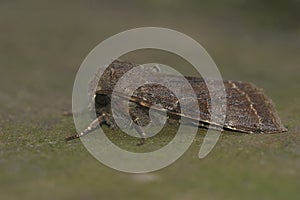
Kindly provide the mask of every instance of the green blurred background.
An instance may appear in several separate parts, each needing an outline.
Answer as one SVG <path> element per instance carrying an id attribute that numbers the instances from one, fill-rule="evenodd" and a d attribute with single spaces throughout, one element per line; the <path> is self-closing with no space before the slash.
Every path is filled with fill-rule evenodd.
<path id="1" fill-rule="evenodd" d="M 300 68 L 300 0 L 281 1 L 261 0 L 196 1 L 170 0 L 99 1 L 93 0 L 84 1 L 0 0 L 0 7 L 0 139 L 0 199 L 163 199 L 298 199 L 300 195 L 300 104 L 300 82 L 299 78 Z M 62 117 L 62 111 L 71 108 L 71 99 L 73 82 L 77 71 L 82 61 L 97 44 L 108 37 L 128 29 L 146 26 L 155 26 L 169 28 L 182 32 L 192 37 L 203 45 L 217 64 L 224 79 L 250 81 L 261 87 L 274 102 L 283 122 L 290 129 L 287 133 L 268 135 L 243 134 L 234 132 L 224 132 L 213 151 L 204 160 L 199 160 L 197 156 L 206 131 L 201 129 L 190 149 L 179 160 L 169 167 L 150 174 L 134 175 L 118 172 L 106 167 L 93 158 L 79 141 L 65 143 L 63 138 L 76 132 L 72 117 Z M 142 52 L 138 55 L 128 56 L 134 61 L 152 61 L 156 59 L 162 62 L 176 63 L 170 57 L 154 53 Z M 107 130 L 120 143 L 130 149 L 136 149 L 134 141 Z M 167 133 L 155 139 L 156 142 L 165 141 L 169 137 Z M 143 148 L 147 148 L 155 144 L 148 143 Z"/>

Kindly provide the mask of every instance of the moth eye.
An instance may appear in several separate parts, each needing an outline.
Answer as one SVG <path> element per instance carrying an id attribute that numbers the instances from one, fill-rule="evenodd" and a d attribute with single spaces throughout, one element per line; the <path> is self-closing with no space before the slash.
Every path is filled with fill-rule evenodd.
<path id="1" fill-rule="evenodd" d="M 104 106 L 108 104 L 109 104 L 110 100 L 110 98 L 106 95 L 101 94 L 97 94 L 95 98 L 95 103 L 99 105 Z"/>

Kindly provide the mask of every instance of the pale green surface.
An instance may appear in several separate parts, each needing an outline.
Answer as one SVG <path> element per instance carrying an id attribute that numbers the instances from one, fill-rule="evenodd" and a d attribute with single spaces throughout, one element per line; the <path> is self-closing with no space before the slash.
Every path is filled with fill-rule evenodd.
<path id="1" fill-rule="evenodd" d="M 300 59 L 299 20 L 291 21 L 295 17 L 293 12 L 280 11 L 280 5 L 274 5 L 274 12 L 269 19 L 263 17 L 263 11 L 252 6 L 244 13 L 230 4 L 226 7 L 204 4 L 205 12 L 195 6 L 184 3 L 182 9 L 180 3 L 170 6 L 153 1 L 147 1 L 135 5 L 95 3 L 95 1 L 76 3 L 72 1 L 68 3 L 52 2 L 19 3 L 15 1 L 1 1 L 0 6 L 1 43 L 0 50 L 0 67 L 1 71 L 0 92 L 0 199 L 144 199 L 298 199 L 300 195 L 300 116 L 300 92 L 299 69 Z M 285 125 L 289 128 L 289 132 L 275 135 L 248 135 L 239 133 L 225 132 L 210 155 L 202 161 L 197 158 L 199 147 L 204 137 L 204 130 L 200 130 L 191 148 L 173 165 L 157 172 L 142 176 L 121 173 L 108 168 L 97 161 L 90 155 L 79 141 L 65 143 L 64 138 L 76 131 L 71 117 L 61 117 L 62 110 L 71 108 L 71 98 L 73 81 L 78 67 L 89 51 L 102 40 L 121 31 L 139 26 L 162 26 L 175 29 L 191 36 L 198 41 L 207 49 L 218 65 L 223 76 L 227 79 L 250 81 L 265 89 L 267 94 L 272 98 Z M 121 137 L 106 129 L 116 140 L 127 148 L 137 151 L 136 141 Z M 171 137 L 165 133 L 141 148 L 150 149 L 159 145 Z M 132 56 L 134 62 L 140 58 Z M 172 59 L 164 61 L 172 64 Z M 164 60 L 164 55 L 157 58 Z"/>

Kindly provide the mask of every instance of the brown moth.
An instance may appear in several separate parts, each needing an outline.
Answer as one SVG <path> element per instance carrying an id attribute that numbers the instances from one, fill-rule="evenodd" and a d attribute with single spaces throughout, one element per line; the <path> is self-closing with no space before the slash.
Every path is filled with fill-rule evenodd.
<path id="1" fill-rule="evenodd" d="M 207 127 L 211 124 L 217 128 L 230 130 L 247 133 L 277 133 L 287 131 L 280 120 L 271 100 L 264 94 L 263 90 L 258 88 L 251 83 L 247 83 L 238 81 L 223 81 L 226 93 L 227 109 L 225 123 L 221 126 L 218 122 L 211 120 L 210 111 L 211 100 L 208 89 L 203 79 L 194 77 L 184 77 L 189 83 L 197 96 L 199 111 L 192 107 L 187 107 L 190 111 L 188 115 L 181 114 L 180 105 L 176 96 L 167 88 L 158 84 L 146 84 L 140 87 L 130 96 L 125 93 L 127 92 L 117 94 L 121 101 L 130 101 L 129 108 L 130 115 L 135 124 L 130 124 L 130 120 L 125 118 L 121 106 L 118 110 L 118 117 L 122 118 L 122 121 L 130 127 L 135 129 L 144 138 L 145 134 L 141 128 L 150 122 L 149 115 L 149 108 L 159 104 L 163 107 L 155 108 L 159 111 L 166 111 L 168 115 L 168 123 L 179 123 L 178 119 L 182 117 L 190 119 L 197 125 L 201 127 Z M 76 135 L 66 138 L 67 141 L 78 138 L 87 134 L 97 128 L 99 124 L 106 124 L 113 128 L 118 128 L 112 115 L 111 106 L 111 95 L 116 84 L 123 75 L 137 65 L 130 62 L 116 60 L 109 65 L 100 78 L 96 76 L 96 78 L 91 82 L 88 97 L 94 102 L 89 105 L 91 111 L 96 112 L 97 118 L 82 132 Z M 167 74 L 161 75 L 154 75 L 158 68 L 154 66 L 152 69 L 153 75 L 156 79 L 165 80 L 174 85 L 175 87 L 180 88 L 183 80 L 176 76 Z M 218 82 L 211 80 L 210 85 L 219 84 Z M 143 138 L 140 144 L 145 143 Z"/>

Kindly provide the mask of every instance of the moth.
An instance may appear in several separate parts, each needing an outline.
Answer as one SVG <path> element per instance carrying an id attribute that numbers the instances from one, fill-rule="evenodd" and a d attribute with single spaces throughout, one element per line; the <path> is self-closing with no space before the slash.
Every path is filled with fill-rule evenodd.
<path id="1" fill-rule="evenodd" d="M 145 134 L 142 127 L 147 125 L 150 121 L 149 114 L 149 108 L 154 105 L 160 104 L 162 107 L 156 108 L 158 112 L 162 111 L 167 112 L 168 119 L 167 123 L 180 123 L 179 118 L 189 118 L 194 122 L 193 125 L 206 128 L 212 124 L 217 128 L 246 133 L 278 133 L 287 131 L 280 119 L 271 100 L 265 94 L 263 90 L 250 83 L 238 81 L 223 81 L 225 87 L 227 110 L 224 125 L 212 120 L 210 115 L 211 111 L 211 98 L 206 84 L 203 79 L 195 77 L 183 77 L 188 81 L 195 93 L 198 101 L 199 111 L 192 107 L 187 107 L 190 111 L 188 115 L 183 115 L 178 100 L 172 91 L 162 85 L 156 84 L 146 84 L 136 89 L 132 95 L 127 95 L 126 92 L 117 94 L 121 101 L 129 101 L 129 113 L 134 123 L 129 124 L 130 120 L 124 118 L 122 121 L 130 127 L 135 129 L 142 139 L 139 145 L 145 142 Z M 114 60 L 106 69 L 101 77 L 96 77 L 90 84 L 88 95 L 92 102 L 89 106 L 91 112 L 96 112 L 97 118 L 93 120 L 87 128 L 80 133 L 66 138 L 67 141 L 75 139 L 90 133 L 98 127 L 105 124 L 113 128 L 118 128 L 112 113 L 111 96 L 115 86 L 122 76 L 127 72 L 137 66 L 137 64 L 120 60 Z M 173 75 L 165 74 L 159 75 L 162 80 L 166 80 L 180 89 L 181 83 L 181 79 Z M 120 108 L 118 110 L 119 116 L 117 116 L 122 118 L 125 111 Z M 151 70 L 153 71 L 153 76 L 156 77 L 155 73 L 158 69 L 154 66 Z M 211 81 L 210 84 L 220 84 L 216 81 Z"/>

